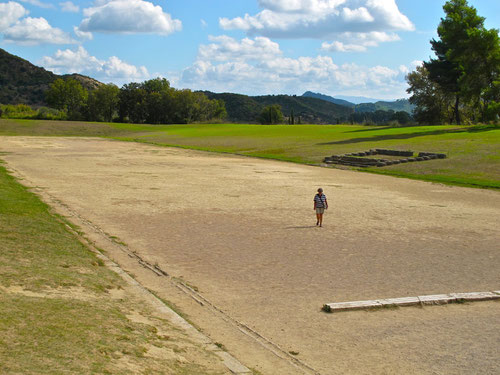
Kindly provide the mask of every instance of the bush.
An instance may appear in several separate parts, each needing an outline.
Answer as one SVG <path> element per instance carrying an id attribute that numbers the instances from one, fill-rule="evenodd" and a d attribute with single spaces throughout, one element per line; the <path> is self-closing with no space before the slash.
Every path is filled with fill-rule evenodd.
<path id="1" fill-rule="evenodd" d="M 39 108 L 35 117 L 36 119 L 53 120 L 66 120 L 67 118 L 67 113 L 64 111 L 46 107 L 43 107 Z"/>
<path id="2" fill-rule="evenodd" d="M 19 119 L 23 119 L 32 118 L 38 113 L 29 106 L 25 104 L 19 104 L 15 105 L 1 105 L 1 112 L 2 112 L 1 116 L 4 118 Z"/>
<path id="3" fill-rule="evenodd" d="M 29 106 L 25 104 L 19 104 L 17 105 L 0 105 L 0 117 L 4 118 L 15 119 L 33 119 L 56 120 L 66 120 L 67 116 L 66 112 L 58 110 L 52 108 L 42 107 L 37 110 L 33 109 Z"/>

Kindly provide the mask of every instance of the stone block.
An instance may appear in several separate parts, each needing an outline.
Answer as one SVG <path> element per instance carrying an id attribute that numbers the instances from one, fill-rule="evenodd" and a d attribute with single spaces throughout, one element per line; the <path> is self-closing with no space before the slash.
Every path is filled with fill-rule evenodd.
<path id="1" fill-rule="evenodd" d="M 382 306 L 378 301 L 374 300 L 370 300 L 368 301 L 357 301 L 347 302 L 333 303 L 327 304 L 330 308 L 332 312 L 338 311 L 357 310 L 371 308 L 383 307 Z"/>
<path id="2" fill-rule="evenodd" d="M 456 300 L 456 298 L 446 294 L 440 294 L 438 295 L 432 295 L 418 296 L 418 298 L 422 304 L 433 305 L 438 305 L 447 304 Z"/>
<path id="3" fill-rule="evenodd" d="M 496 299 L 500 299 L 500 295 L 498 295 L 493 292 L 471 292 L 467 293 L 451 293 L 450 296 L 456 298 L 454 299 L 469 301 L 482 301 Z"/>
<path id="4" fill-rule="evenodd" d="M 392 306 L 390 305 L 404 306 L 419 305 L 420 301 L 418 297 L 403 297 L 399 298 L 393 298 L 376 300 L 384 306 Z"/>

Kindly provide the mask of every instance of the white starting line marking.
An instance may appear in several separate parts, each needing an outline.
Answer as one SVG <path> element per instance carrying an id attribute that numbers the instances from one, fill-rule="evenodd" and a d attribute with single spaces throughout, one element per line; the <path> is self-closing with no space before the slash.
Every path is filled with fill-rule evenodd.
<path id="1" fill-rule="evenodd" d="M 494 291 L 490 292 L 478 292 L 456 293 L 420 296 L 416 297 L 409 297 L 395 298 L 372 300 L 360 301 L 342 302 L 325 304 L 323 307 L 323 311 L 330 312 L 356 310 L 385 307 L 398 306 L 427 305 L 440 305 L 457 302 L 466 302 L 483 301 L 500 299 L 500 291 Z"/>

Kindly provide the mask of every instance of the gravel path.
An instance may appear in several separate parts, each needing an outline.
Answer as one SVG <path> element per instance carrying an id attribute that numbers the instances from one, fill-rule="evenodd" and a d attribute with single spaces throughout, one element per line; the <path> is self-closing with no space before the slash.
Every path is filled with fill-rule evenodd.
<path id="1" fill-rule="evenodd" d="M 250 158 L 87 138 L 0 137 L 0 150 L 6 163 L 109 234 L 117 237 L 152 263 L 156 263 L 174 277 L 184 280 L 231 318 L 250 327 L 323 374 L 426 373 L 495 373 L 500 366 L 497 350 L 500 341 L 500 303 L 494 302 L 381 311 L 326 314 L 319 311 L 324 303 L 445 293 L 500 290 L 500 193 L 496 191 L 452 187 L 398 178 Z M 318 186 L 323 187 L 330 203 L 322 228 L 316 228 L 312 200 Z M 190 316 L 193 321 L 210 333 L 209 320 Z M 241 360 L 249 367 L 260 368 L 249 355 Z M 234 339 L 220 337 L 225 346 L 238 347 Z M 284 369 L 276 368 L 274 373 L 288 373 Z M 236 350 L 245 357 L 244 348 Z M 261 371 L 270 370 L 262 363 Z"/>

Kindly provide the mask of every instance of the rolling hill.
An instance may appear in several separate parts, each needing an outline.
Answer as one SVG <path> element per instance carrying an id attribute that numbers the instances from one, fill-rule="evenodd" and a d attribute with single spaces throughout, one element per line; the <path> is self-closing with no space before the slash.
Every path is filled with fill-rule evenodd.
<path id="1" fill-rule="evenodd" d="M 411 114 L 413 112 L 414 106 L 406 99 L 401 99 L 394 101 L 380 101 L 356 104 L 342 99 L 334 98 L 334 97 L 318 93 L 307 91 L 301 96 L 306 97 L 312 97 L 317 98 L 337 104 L 349 106 L 350 108 L 354 108 L 355 112 L 361 112 L 359 113 L 370 112 L 374 112 L 378 110 L 382 110 L 387 111 L 392 110 L 396 112 L 401 111 L 407 112 Z"/>
<path id="2" fill-rule="evenodd" d="M 90 89 L 98 87 L 101 83 L 95 79 L 78 74 L 64 75 L 57 75 L 42 68 L 34 65 L 28 61 L 11 54 L 0 48 L 0 103 L 5 104 L 28 104 L 35 107 L 46 105 L 45 98 L 45 92 L 54 81 L 59 78 L 67 79 L 72 78 L 80 81 L 85 88 Z"/>
<path id="3" fill-rule="evenodd" d="M 320 99 L 331 102 L 337 104 L 349 107 L 350 108 L 354 108 L 356 105 L 353 103 L 346 100 L 336 98 L 326 95 L 309 91 L 307 91 L 301 96 L 306 97 L 310 97 Z"/>
<path id="4" fill-rule="evenodd" d="M 262 110 L 266 106 L 276 104 L 280 105 L 285 116 L 290 116 L 292 109 L 297 122 L 299 117 L 302 123 L 326 124 L 336 123 L 346 118 L 353 112 L 352 108 L 316 98 L 298 96 L 280 95 L 251 96 L 229 93 L 216 93 L 204 91 L 205 95 L 210 99 L 222 99 L 225 103 L 229 121 L 242 123 L 253 122 L 258 122 L 258 118 Z"/>

